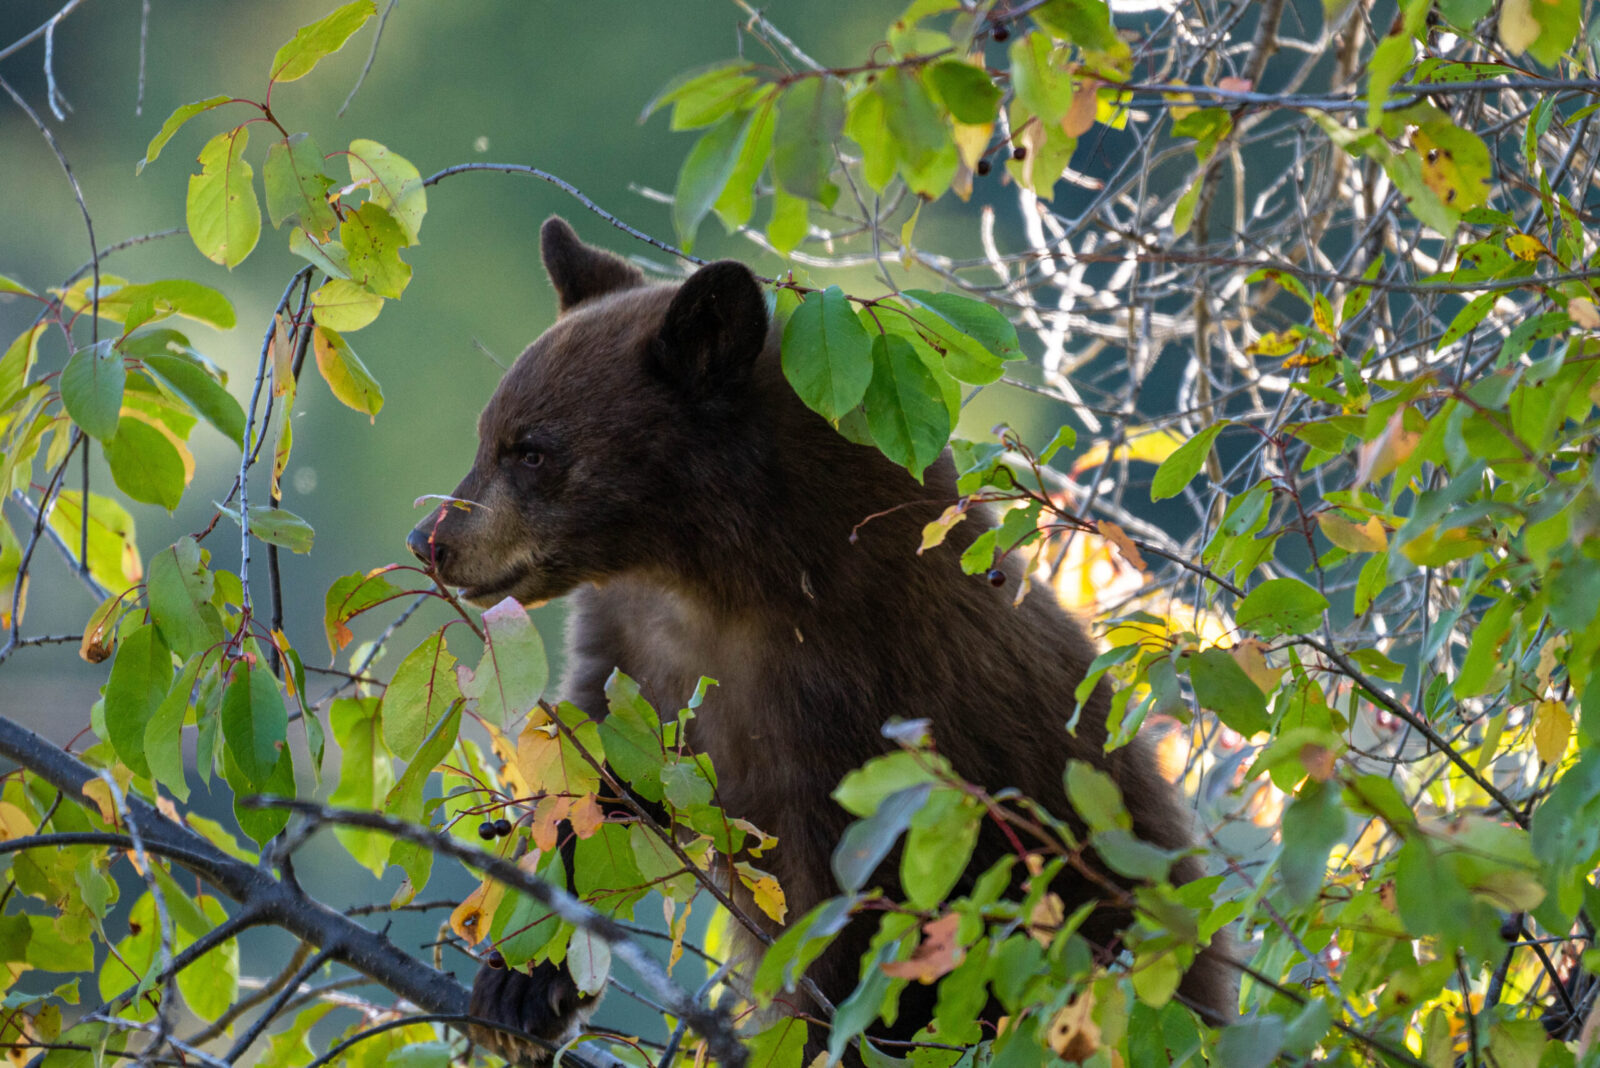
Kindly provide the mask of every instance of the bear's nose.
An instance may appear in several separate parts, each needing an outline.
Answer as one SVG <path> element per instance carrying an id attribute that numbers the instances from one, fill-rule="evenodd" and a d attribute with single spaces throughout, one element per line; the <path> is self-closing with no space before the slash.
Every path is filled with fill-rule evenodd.
<path id="1" fill-rule="evenodd" d="M 434 524 L 431 520 L 414 528 L 407 537 L 406 542 L 409 549 L 426 567 L 443 568 L 446 555 L 446 548 L 432 537 Z"/>

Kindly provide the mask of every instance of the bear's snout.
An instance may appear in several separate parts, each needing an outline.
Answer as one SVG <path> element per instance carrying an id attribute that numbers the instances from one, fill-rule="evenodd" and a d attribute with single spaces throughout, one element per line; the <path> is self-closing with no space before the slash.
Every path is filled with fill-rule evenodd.
<path id="1" fill-rule="evenodd" d="M 436 512 L 414 528 L 407 537 L 406 543 L 411 552 L 427 567 L 441 571 L 445 564 L 447 552 L 445 545 L 435 536 L 439 518 Z"/>

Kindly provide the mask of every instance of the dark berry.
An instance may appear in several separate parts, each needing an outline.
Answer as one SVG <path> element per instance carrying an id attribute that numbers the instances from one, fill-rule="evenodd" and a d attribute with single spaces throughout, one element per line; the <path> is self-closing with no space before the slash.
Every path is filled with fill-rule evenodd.
<path id="1" fill-rule="evenodd" d="M 994 26 L 991 34 L 992 40 L 998 43 L 1002 43 L 1009 39 L 1010 35 L 1010 30 L 1005 24 L 998 24 Z"/>
<path id="2" fill-rule="evenodd" d="M 986 157 L 977 161 L 975 169 L 975 173 L 980 177 L 988 175 L 991 171 L 991 163 Z"/>
<path id="3" fill-rule="evenodd" d="M 1012 153 L 1012 158 L 1019 161 L 1024 160 L 1027 154 L 1027 149 L 1020 145 L 1013 148 Z"/>
<path id="4" fill-rule="evenodd" d="M 497 837 L 504 837 L 510 835 L 513 829 L 510 821 L 505 818 L 501 818 L 494 821 L 493 828 Z"/>
<path id="5" fill-rule="evenodd" d="M 998 588 L 1005 585 L 1007 578 L 1004 572 L 998 568 L 988 570 L 986 577 L 991 586 Z"/>
<path id="6" fill-rule="evenodd" d="M 1499 935 L 1502 940 L 1509 943 L 1518 941 L 1522 932 L 1523 915 L 1519 913 L 1514 913 L 1507 916 L 1500 927 Z"/>
<path id="7" fill-rule="evenodd" d="M 480 824 L 477 830 L 480 839 L 487 841 L 492 841 L 497 837 L 495 823 L 486 821 Z"/>
<path id="8" fill-rule="evenodd" d="M 505 959 L 499 950 L 492 949 L 487 952 L 483 959 L 484 965 L 492 969 L 500 970 L 507 967 Z"/>

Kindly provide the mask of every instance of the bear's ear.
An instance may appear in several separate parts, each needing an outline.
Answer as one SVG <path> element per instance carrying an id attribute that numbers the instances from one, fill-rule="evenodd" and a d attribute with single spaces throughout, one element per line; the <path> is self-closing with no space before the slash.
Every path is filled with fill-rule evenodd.
<path id="1" fill-rule="evenodd" d="M 570 225 L 558 216 L 550 216 L 541 228 L 541 254 L 549 277 L 558 294 L 560 311 L 565 312 L 585 300 L 615 291 L 644 285 L 644 276 L 640 270 L 611 253 L 584 244 Z"/>
<path id="2" fill-rule="evenodd" d="M 703 267 L 682 284 L 669 306 L 653 356 L 656 371 L 670 381 L 697 392 L 703 387 L 714 389 L 743 382 L 766 341 L 769 316 L 759 283 L 747 267 L 735 261 L 719 261 Z"/>

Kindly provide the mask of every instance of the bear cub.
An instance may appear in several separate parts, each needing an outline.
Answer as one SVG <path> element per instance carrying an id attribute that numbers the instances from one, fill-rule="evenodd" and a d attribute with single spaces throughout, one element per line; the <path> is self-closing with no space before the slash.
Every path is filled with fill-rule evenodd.
<path id="1" fill-rule="evenodd" d="M 1103 768 L 1121 787 L 1138 836 L 1168 850 L 1189 848 L 1191 819 L 1174 787 L 1159 775 L 1148 739 L 1105 753 L 1108 687 L 1098 686 L 1068 733 L 1074 693 L 1096 651 L 1084 630 L 1041 589 L 1013 607 L 1020 571 L 1006 563 L 1004 586 L 961 572 L 957 558 L 993 520 L 976 512 L 935 549 L 918 554 L 922 526 L 958 497 L 949 453 L 929 468 L 922 484 L 874 449 L 849 442 L 799 400 L 781 373 L 778 340 L 760 285 L 744 265 L 726 260 L 703 267 L 681 284 L 648 285 L 637 267 L 581 242 L 566 222 L 552 216 L 541 230 L 543 261 L 560 300 L 558 320 L 517 359 L 480 415 L 477 457 L 453 495 L 476 507 L 440 507 L 407 538 L 413 552 L 473 604 L 490 605 L 509 595 L 526 604 L 571 593 L 564 696 L 593 717 L 605 715 L 604 682 L 615 668 L 632 676 L 659 709 L 683 708 L 702 674 L 717 679 L 691 724 L 690 741 L 714 762 L 724 809 L 779 837 L 769 863 L 797 917 L 836 892 L 829 859 L 851 817 L 828 796 L 846 773 L 892 748 L 879 729 L 891 717 L 928 719 L 937 748 L 963 777 L 992 791 L 1013 786 L 1071 821 L 1061 773 L 1071 758 Z M 475 988 L 474 1012 L 550 1038 L 566 1035 L 589 1007 L 559 970 L 546 965 L 529 975 L 484 969 Z M 1214 1023 L 1236 1013 L 1236 977 L 1220 935 L 1183 976 L 1178 995 Z M 851 992 L 874 925 L 857 920 L 807 973 L 836 1004 Z M 892 1034 L 906 1038 L 931 1017 L 935 988 L 910 985 Z M 1103 904 L 1081 930 L 1093 944 L 1114 946 L 1130 915 Z M 1011 851 L 1003 835 L 987 820 L 969 870 L 974 876 Z M 1069 911 L 1100 896 L 1095 883 L 1068 870 L 1055 887 Z M 873 881 L 895 895 L 898 863 L 891 856 Z M 1192 855 L 1173 868 L 1178 883 L 1204 874 Z"/>

